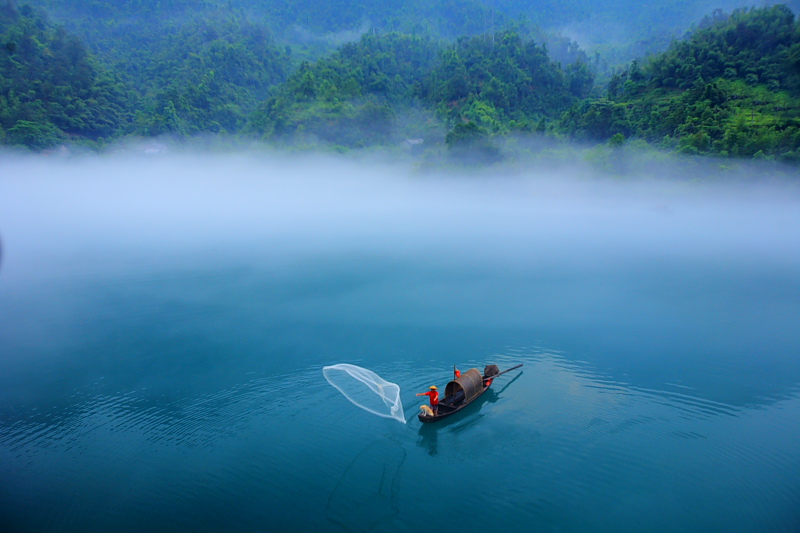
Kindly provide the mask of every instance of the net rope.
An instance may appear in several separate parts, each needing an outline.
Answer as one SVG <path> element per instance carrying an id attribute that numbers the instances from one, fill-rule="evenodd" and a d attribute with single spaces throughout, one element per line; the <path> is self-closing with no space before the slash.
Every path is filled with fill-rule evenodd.
<path id="1" fill-rule="evenodd" d="M 353 404 L 371 413 L 382 417 L 395 419 L 405 424 L 406 422 L 400 396 L 400 387 L 396 384 L 385 380 L 370 370 L 352 364 L 338 364 L 323 367 L 323 374 L 327 381 L 338 390 Z"/>

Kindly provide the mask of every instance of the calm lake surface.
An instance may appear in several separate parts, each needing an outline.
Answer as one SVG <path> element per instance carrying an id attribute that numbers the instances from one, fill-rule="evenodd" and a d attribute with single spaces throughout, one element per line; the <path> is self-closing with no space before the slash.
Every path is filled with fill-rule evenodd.
<path id="1" fill-rule="evenodd" d="M 555 175 L 437 178 L 387 166 L 330 159 L 291 160 L 243 155 L 92 158 L 61 162 L 6 158 L 0 164 L 0 527 L 3 532 L 290 531 L 798 532 L 800 525 L 800 198 L 796 187 L 662 182 L 612 182 Z M 480 401 L 444 423 L 424 426 L 415 418 L 429 384 L 445 387 L 454 364 L 463 370 L 488 364 L 525 366 L 498 379 Z M 323 378 L 322 366 L 337 363 L 357 364 L 400 386 L 407 425 L 356 408 Z"/>

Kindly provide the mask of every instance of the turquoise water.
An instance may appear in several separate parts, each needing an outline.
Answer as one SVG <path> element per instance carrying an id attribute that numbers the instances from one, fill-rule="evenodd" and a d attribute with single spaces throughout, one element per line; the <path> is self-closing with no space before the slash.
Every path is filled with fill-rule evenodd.
<path id="1" fill-rule="evenodd" d="M 800 526 L 800 204 L 794 188 L 660 183 L 608 183 L 582 179 L 565 183 L 534 175 L 500 179 L 438 179 L 388 167 L 331 160 L 302 162 L 244 157 L 175 158 L 152 160 L 92 159 L 69 163 L 5 161 L 0 192 L 0 522 L 2 531 L 415 531 L 448 529 L 493 531 L 796 532 Z M 422 393 L 430 384 L 445 385 L 455 364 L 462 368 L 525 365 L 499 379 L 481 400 L 445 423 L 422 426 L 416 419 Z M 322 366 L 343 362 L 363 366 L 400 385 L 408 424 L 377 417 L 352 405 L 322 377 Z"/>

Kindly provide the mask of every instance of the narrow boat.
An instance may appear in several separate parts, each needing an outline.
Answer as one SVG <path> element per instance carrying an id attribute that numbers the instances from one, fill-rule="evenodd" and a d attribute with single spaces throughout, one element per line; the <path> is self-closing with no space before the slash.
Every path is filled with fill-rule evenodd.
<path id="1" fill-rule="evenodd" d="M 447 384 L 444 397 L 438 404 L 438 414 L 430 415 L 423 412 L 418 415 L 419 420 L 424 423 L 432 423 L 447 417 L 461 410 L 478 398 L 489 389 L 494 379 L 512 370 L 522 367 L 523 363 L 501 372 L 496 365 L 487 365 L 482 373 L 474 368 L 462 374 Z"/>

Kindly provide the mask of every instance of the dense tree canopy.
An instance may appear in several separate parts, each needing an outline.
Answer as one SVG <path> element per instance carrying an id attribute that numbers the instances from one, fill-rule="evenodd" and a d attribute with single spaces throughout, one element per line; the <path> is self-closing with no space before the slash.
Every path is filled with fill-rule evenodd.
<path id="1" fill-rule="evenodd" d="M 70 138 L 97 141 L 132 133 L 143 135 L 175 134 L 188 135 L 203 132 L 236 132 L 241 130 L 248 117 L 267 96 L 271 87 L 284 81 L 291 69 L 291 60 L 286 50 L 275 43 L 265 28 L 241 19 L 218 17 L 211 20 L 193 18 L 145 26 L 125 39 L 135 38 L 135 46 L 124 46 L 126 41 L 108 40 L 106 50 L 94 58 L 81 40 L 62 26 L 51 23 L 42 11 L 26 6 L 17 8 L 10 1 L 4 0 L 0 23 L 0 125 L 7 143 L 43 148 Z M 87 9 L 104 13 L 105 2 L 88 4 Z M 179 8 L 181 4 L 164 2 L 167 7 Z"/>
<path id="2" fill-rule="evenodd" d="M 735 11 L 730 16 L 718 11 L 706 18 L 690 39 L 676 43 L 666 52 L 643 64 L 637 61 L 613 77 L 608 85 L 606 98 L 584 102 L 565 115 L 562 128 L 573 136 L 584 139 L 605 140 L 615 134 L 638 137 L 659 145 L 689 153 L 708 153 L 754 157 L 777 157 L 789 160 L 800 159 L 800 30 L 792 12 L 785 5 L 767 8 Z"/>
<path id="3" fill-rule="evenodd" d="M 546 47 L 538 45 L 532 41 L 525 41 L 515 32 L 504 32 L 497 35 L 460 39 L 442 52 L 426 86 L 426 99 L 435 106 L 440 116 L 453 124 L 465 121 L 475 121 L 482 128 L 493 133 L 505 133 L 512 129 L 531 129 L 531 124 L 545 117 L 553 118 L 576 100 L 587 96 L 593 85 L 593 75 L 585 63 L 579 61 L 563 69 L 549 58 Z"/>
<path id="4" fill-rule="evenodd" d="M 452 45 L 440 45 L 429 39 L 400 34 L 366 35 L 357 43 L 347 44 L 334 54 L 313 64 L 303 63 L 299 69 L 254 118 L 251 128 L 269 137 L 281 138 L 312 135 L 333 143 L 348 146 L 361 146 L 385 142 L 394 138 L 394 122 L 398 114 L 407 112 L 409 106 L 423 105 L 433 110 L 449 129 L 460 128 L 462 123 L 474 123 L 473 135 L 498 135 L 514 130 L 533 131 L 545 117 L 554 118 L 576 100 L 587 96 L 593 84 L 593 75 L 584 62 L 576 62 L 565 69 L 549 59 L 546 48 L 509 31 L 495 35 L 460 39 Z M 457 132 L 448 139 L 462 139 Z"/>
<path id="5" fill-rule="evenodd" d="M 288 139 L 316 137 L 333 144 L 349 147 L 365 146 L 387 142 L 392 138 L 396 109 L 412 105 L 436 57 L 437 45 L 428 39 L 393 33 L 385 35 L 364 35 L 359 42 L 346 44 L 334 54 L 313 64 L 304 62 L 272 98 L 268 99 L 254 117 L 249 129 L 269 138 Z"/>
<path id="6" fill-rule="evenodd" d="M 132 84 L 144 97 L 145 107 L 137 115 L 137 132 L 146 135 L 166 133 L 189 135 L 201 132 L 221 132 L 234 133 L 240 131 L 249 115 L 268 94 L 271 87 L 286 80 L 290 69 L 290 59 L 286 52 L 275 44 L 264 28 L 239 20 L 222 19 L 213 21 L 193 20 L 175 28 L 174 33 L 161 33 L 150 39 L 126 65 L 120 65 L 119 70 L 124 69 Z"/>
<path id="7" fill-rule="evenodd" d="M 109 73 L 99 68 L 91 58 L 82 42 L 62 27 L 50 24 L 44 14 L 28 6 L 24 6 L 18 10 L 7 1 L 0 9 L 0 134 L 7 144 L 44 148 L 71 136 L 95 139 L 114 136 L 126 131 L 131 118 L 125 88 Z"/>
<path id="8" fill-rule="evenodd" d="M 203 133 L 226 133 L 303 146 L 335 146 L 344 149 L 379 145 L 442 146 L 461 157 L 482 153 L 487 161 L 500 158 L 499 139 L 510 134 L 571 138 L 620 146 L 632 138 L 681 153 L 798 160 L 800 153 L 800 30 L 794 14 L 786 5 L 711 13 L 683 40 L 674 41 L 665 52 L 633 61 L 597 83 L 601 61 L 596 53 L 592 59 L 572 41 L 519 21 L 511 22 L 508 14 L 525 15 L 524 5 L 509 1 L 488 5 L 478 0 L 388 3 L 368 0 L 347 3 L 274 0 L 260 3 L 249 0 L 96 0 L 80 3 L 63 0 L 33 0 L 56 15 L 8 0 L 0 1 L 0 143 L 42 149 L 69 141 L 97 146 L 128 135 L 185 137 Z M 298 28 L 317 28 L 333 50 L 312 52 L 297 41 Z M 540 2 L 542 9 L 583 17 L 587 4 Z M 355 28 L 369 29 L 358 34 L 334 33 Z"/>

